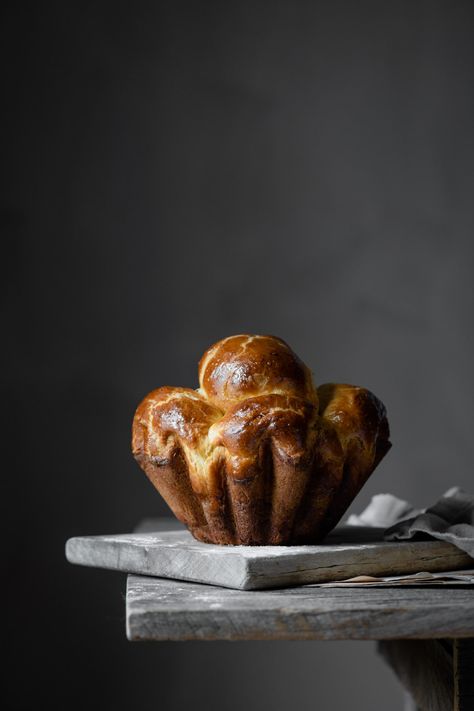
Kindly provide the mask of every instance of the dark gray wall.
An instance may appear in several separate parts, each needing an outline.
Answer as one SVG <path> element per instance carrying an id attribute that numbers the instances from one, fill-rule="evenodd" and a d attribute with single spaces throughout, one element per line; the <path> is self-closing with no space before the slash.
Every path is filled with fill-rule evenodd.
<path id="1" fill-rule="evenodd" d="M 472 386 L 473 90 L 473 6 L 471 2 L 292 2 L 13 3 L 1 11 L 3 185 L 1 214 L 3 257 L 5 383 L 3 391 L 7 465 L 4 470 L 10 598 L 6 616 L 10 670 L 9 708 L 222 709 L 249 709 L 398 709 L 401 702 L 397 685 L 369 645 L 359 643 L 131 645 L 124 640 L 123 576 L 66 566 L 62 544 L 69 535 L 130 530 L 141 517 L 164 513 L 165 507 L 129 455 L 129 434 L 134 408 L 146 391 L 163 384 L 196 385 L 196 361 L 209 343 L 235 332 L 275 333 L 286 339 L 313 369 L 317 383 L 338 379 L 368 386 L 387 403 L 394 447 L 354 504 L 360 511 L 374 492 L 391 491 L 423 506 L 456 483 L 473 490 Z"/>

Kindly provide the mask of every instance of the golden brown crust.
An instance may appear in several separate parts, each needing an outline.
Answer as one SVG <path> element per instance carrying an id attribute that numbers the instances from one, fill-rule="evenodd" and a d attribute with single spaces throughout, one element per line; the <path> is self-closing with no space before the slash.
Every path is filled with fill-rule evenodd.
<path id="1" fill-rule="evenodd" d="M 216 406 L 225 410 L 243 399 L 271 393 L 287 394 L 309 400 L 317 405 L 317 397 L 310 371 L 306 366 L 283 340 L 273 336 L 258 336 L 244 334 L 227 338 L 215 344 L 205 352 L 199 364 L 199 379 L 201 392 Z"/>
<path id="2" fill-rule="evenodd" d="M 318 541 L 335 525 L 374 468 L 390 447 L 388 427 L 384 405 L 369 390 L 349 385 L 327 384 L 315 389 L 309 370 L 282 340 L 269 336 L 241 336 L 225 339 L 211 347 L 204 355 L 199 364 L 200 390 L 163 387 L 150 393 L 137 408 L 133 424 L 132 449 L 138 462 L 178 518 L 187 525 L 195 537 L 203 541 L 226 544 L 292 544 Z"/>
<path id="3" fill-rule="evenodd" d="M 326 514 L 322 533 L 327 533 L 336 525 L 379 462 L 392 446 L 389 440 L 389 429 L 385 406 L 375 395 L 365 388 L 343 384 L 328 383 L 319 387 L 318 392 L 320 399 L 320 415 L 334 426 L 342 446 L 344 455 L 344 465 L 343 478 L 340 486 L 333 498 Z"/>
<path id="4" fill-rule="evenodd" d="M 226 476 L 233 506 L 233 517 L 236 539 L 247 544 L 257 544 L 263 541 L 273 544 L 284 542 L 291 531 L 294 514 L 307 486 L 311 464 L 312 450 L 317 431 L 318 412 L 314 405 L 307 401 L 285 395 L 273 394 L 246 399 L 231 408 L 220 421 L 213 425 L 209 434 L 211 442 L 223 447 L 226 454 Z"/>

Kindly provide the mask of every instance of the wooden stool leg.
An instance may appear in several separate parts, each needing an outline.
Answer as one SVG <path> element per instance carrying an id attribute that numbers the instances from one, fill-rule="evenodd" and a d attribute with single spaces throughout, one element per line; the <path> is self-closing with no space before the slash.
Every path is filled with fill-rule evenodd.
<path id="1" fill-rule="evenodd" d="M 412 696 L 414 703 L 413 709 L 418 708 L 422 711 L 453 711 L 454 688 L 453 669 L 453 650 L 451 642 L 447 640 L 390 640 L 378 642 L 378 648 L 379 652 L 398 677 L 403 686 Z"/>
<path id="2" fill-rule="evenodd" d="M 454 682 L 454 711 L 472 711 L 474 708 L 474 639 L 457 639 L 453 641 L 453 660 Z"/>
<path id="3" fill-rule="evenodd" d="M 410 694 L 413 700 L 411 707 L 407 700 L 405 704 L 405 711 L 443 711 L 474 711 L 474 639 L 468 639 L 440 640 L 387 640 L 378 643 L 378 651 L 395 673 L 404 687 Z"/>
<path id="4" fill-rule="evenodd" d="M 403 711 L 420 711 L 412 696 L 408 691 L 404 690 L 404 698 Z"/>

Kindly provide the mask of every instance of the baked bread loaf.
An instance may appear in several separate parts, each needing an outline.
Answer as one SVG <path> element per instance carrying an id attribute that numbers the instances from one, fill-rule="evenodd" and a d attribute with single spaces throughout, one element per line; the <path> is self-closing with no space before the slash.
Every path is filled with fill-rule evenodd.
<path id="1" fill-rule="evenodd" d="M 138 407 L 133 421 L 132 448 L 136 460 L 177 517 L 198 540 L 220 544 L 267 545 L 286 545 L 318 542 L 334 527 L 391 445 L 385 407 L 373 394 L 364 388 L 342 384 L 326 384 L 315 388 L 309 369 L 283 340 L 272 336 L 236 335 L 220 341 L 206 351 L 199 364 L 199 388 L 161 387 L 148 394 Z"/>

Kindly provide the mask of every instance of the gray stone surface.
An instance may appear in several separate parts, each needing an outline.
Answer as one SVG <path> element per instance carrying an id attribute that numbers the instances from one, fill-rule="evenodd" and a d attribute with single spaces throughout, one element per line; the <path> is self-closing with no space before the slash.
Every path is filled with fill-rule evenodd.
<path id="1" fill-rule="evenodd" d="M 218 587 L 133 575 L 128 578 L 126 602 L 127 612 L 127 635 L 130 640 L 279 640 L 302 639 L 337 640 L 362 640 L 408 638 L 474 637 L 474 596 L 471 589 L 334 589 L 305 586 L 280 590 L 254 591 L 227 590 Z"/>
<path id="2" fill-rule="evenodd" d="M 389 542 L 381 541 L 381 530 L 342 526 L 337 528 L 321 546 L 264 546 L 260 547 L 238 546 L 221 546 L 199 543 L 185 530 L 162 531 L 158 520 L 154 531 L 118 535 L 78 537 L 70 539 L 66 546 L 66 556 L 72 563 L 147 575 L 206 583 L 244 590 L 260 589 L 339 580 L 358 575 L 392 575 L 422 571 L 452 570 L 472 565 L 472 559 L 450 544 L 438 541 L 419 541 Z"/>

